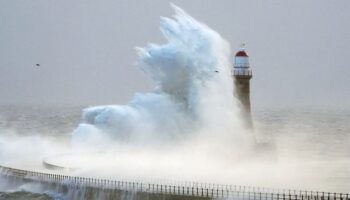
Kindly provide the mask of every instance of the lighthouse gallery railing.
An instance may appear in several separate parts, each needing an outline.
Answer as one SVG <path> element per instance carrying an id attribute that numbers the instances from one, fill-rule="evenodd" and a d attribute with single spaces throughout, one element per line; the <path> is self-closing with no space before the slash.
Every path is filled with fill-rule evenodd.
<path id="1" fill-rule="evenodd" d="M 245 70 L 239 69 L 233 69 L 231 73 L 232 73 L 233 76 L 252 76 L 252 70 L 250 69 L 243 69 Z"/>

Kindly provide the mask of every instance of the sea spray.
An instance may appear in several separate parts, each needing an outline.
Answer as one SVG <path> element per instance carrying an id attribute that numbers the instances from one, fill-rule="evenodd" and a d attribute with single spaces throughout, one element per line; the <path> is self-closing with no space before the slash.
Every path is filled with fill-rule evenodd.
<path id="1" fill-rule="evenodd" d="M 156 84 L 154 91 L 144 94 L 137 93 L 127 105 L 121 105 L 101 106 L 88 108 L 83 111 L 83 122 L 73 133 L 73 143 L 77 145 L 89 140 L 95 144 L 107 140 L 121 141 L 125 143 L 142 144 L 166 144 L 186 140 L 190 137 L 199 137 L 202 141 L 209 140 L 212 145 L 214 140 L 220 138 L 234 146 L 233 144 L 246 144 L 249 138 L 242 128 L 240 120 L 237 114 L 238 109 L 233 94 L 232 77 L 231 79 L 230 49 L 228 43 L 217 33 L 204 24 L 197 21 L 178 7 L 172 5 L 175 11 L 174 19 L 161 17 L 160 30 L 168 43 L 162 44 L 150 44 L 144 48 L 136 48 L 140 58 L 138 65 Z M 226 144 L 220 143 L 221 147 Z"/>

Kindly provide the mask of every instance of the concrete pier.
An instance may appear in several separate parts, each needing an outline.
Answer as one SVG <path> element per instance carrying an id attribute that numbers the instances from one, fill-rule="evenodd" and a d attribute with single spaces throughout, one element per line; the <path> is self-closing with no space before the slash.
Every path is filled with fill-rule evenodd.
<path id="1" fill-rule="evenodd" d="M 0 180 L 8 183 L 14 186 L 24 184 L 35 184 L 35 188 L 40 188 L 44 191 L 56 192 L 60 194 L 66 195 L 68 199 L 133 199 L 142 200 L 146 199 L 163 200 L 176 200 L 223 199 L 246 200 L 350 200 L 350 194 L 314 191 L 294 190 L 281 190 L 255 187 L 231 185 L 223 185 L 192 182 L 181 185 L 169 184 L 146 183 L 138 182 L 131 182 L 83 177 L 71 176 L 59 174 L 36 172 L 0 166 Z"/>

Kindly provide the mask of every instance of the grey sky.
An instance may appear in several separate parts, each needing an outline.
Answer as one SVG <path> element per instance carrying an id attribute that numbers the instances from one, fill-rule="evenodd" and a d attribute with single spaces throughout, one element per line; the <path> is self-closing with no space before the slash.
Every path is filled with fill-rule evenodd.
<path id="1" fill-rule="evenodd" d="M 164 42 L 159 30 L 159 17 L 174 14 L 167 0 L 106 0 L 102 1 L 92 0 L 0 0 L 0 104 L 78 104 L 87 105 L 125 103 L 138 91 L 148 91 L 152 89 L 152 82 L 133 64 L 137 59 L 134 46 L 144 46 L 149 42 Z M 231 43 L 233 50 L 242 42 L 246 43 L 254 75 L 252 82 L 252 104 L 258 107 L 271 105 L 286 106 L 331 106 L 350 107 L 350 68 L 349 64 L 350 54 L 350 0 L 327 1 L 323 0 L 257 0 L 253 1 L 215 0 L 172 0 L 197 19 L 205 23 L 218 32 Z M 36 67 L 35 63 L 40 63 L 41 67 Z"/>

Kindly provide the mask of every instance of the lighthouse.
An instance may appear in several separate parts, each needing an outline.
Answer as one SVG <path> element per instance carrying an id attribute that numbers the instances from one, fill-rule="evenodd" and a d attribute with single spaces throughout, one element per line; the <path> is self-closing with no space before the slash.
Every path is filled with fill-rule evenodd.
<path id="1" fill-rule="evenodd" d="M 234 94 L 237 99 L 238 99 L 241 106 L 241 112 L 242 116 L 244 119 L 248 128 L 252 128 L 253 126 L 251 115 L 250 94 L 250 80 L 252 77 L 252 71 L 250 67 L 248 54 L 247 54 L 245 50 L 244 45 L 242 45 L 242 46 L 239 50 L 235 55 L 234 59 L 234 63 L 232 71 L 232 73 L 234 84 L 234 89 L 235 87 Z"/>

